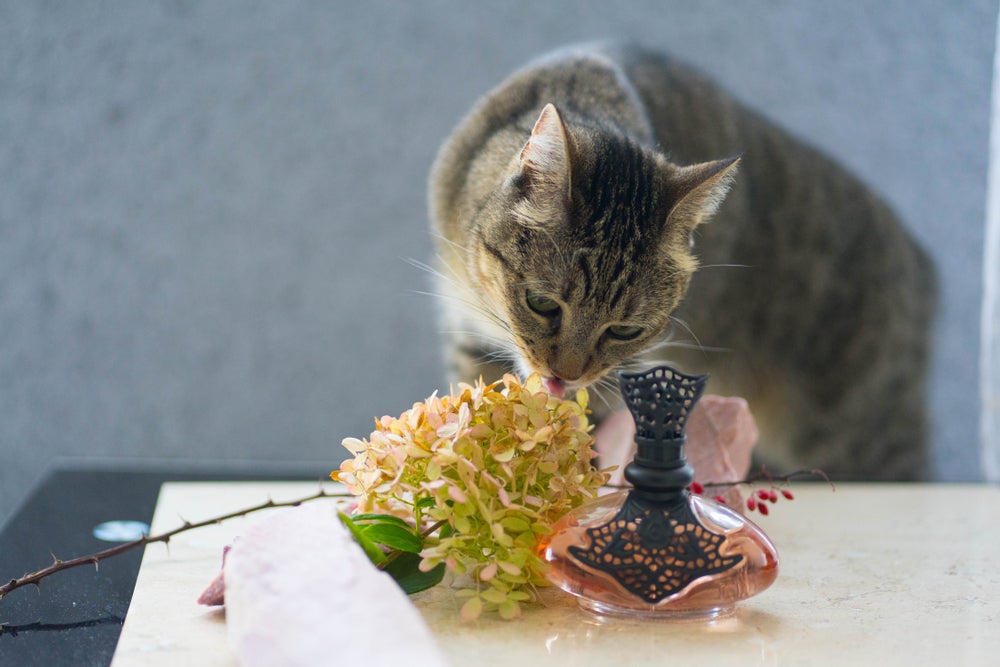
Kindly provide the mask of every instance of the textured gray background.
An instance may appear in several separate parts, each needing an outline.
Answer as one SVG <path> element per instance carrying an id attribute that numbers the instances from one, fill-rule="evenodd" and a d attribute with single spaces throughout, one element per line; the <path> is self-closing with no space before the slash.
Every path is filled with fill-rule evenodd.
<path id="1" fill-rule="evenodd" d="M 262 461 L 315 467 L 318 478 L 340 461 L 342 436 L 368 434 L 374 414 L 397 413 L 442 384 L 433 300 L 418 294 L 430 281 L 404 258 L 429 259 L 425 206 L 425 177 L 437 146 L 477 97 L 529 58 L 563 43 L 600 38 L 633 38 L 674 51 L 711 73 L 741 98 L 839 158 L 884 193 L 938 259 L 943 280 L 943 307 L 936 348 L 936 462 L 939 479 L 977 479 L 977 369 L 988 122 L 996 1 L 692 2 L 398 2 L 55 2 L 0 0 L 0 521 L 57 458 Z"/>

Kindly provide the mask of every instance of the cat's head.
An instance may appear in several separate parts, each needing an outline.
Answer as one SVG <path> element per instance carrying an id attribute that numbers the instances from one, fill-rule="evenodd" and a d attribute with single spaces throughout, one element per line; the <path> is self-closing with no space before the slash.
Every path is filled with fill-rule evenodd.
<path id="1" fill-rule="evenodd" d="M 613 131 L 565 124 L 554 106 L 545 106 L 522 150 L 512 158 L 506 179 L 475 218 L 471 268 L 488 305 L 507 323 L 509 338 L 520 359 L 522 371 L 541 373 L 551 391 L 560 394 L 567 386 L 587 386 L 661 339 L 697 265 L 691 245 L 692 230 L 714 212 L 724 197 L 738 160 L 732 159 L 684 167 L 672 164 L 663 156 Z"/>

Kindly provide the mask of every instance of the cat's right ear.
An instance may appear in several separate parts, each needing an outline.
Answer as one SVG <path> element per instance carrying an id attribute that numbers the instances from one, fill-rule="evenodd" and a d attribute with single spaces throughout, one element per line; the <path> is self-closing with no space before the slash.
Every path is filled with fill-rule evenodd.
<path id="1" fill-rule="evenodd" d="M 550 103 L 544 107 L 534 126 L 531 135 L 517 158 L 517 169 L 526 198 L 517 209 L 518 218 L 530 226 L 544 226 L 559 218 L 570 198 L 571 184 L 571 170 L 569 145 L 565 126 L 555 106 Z"/>

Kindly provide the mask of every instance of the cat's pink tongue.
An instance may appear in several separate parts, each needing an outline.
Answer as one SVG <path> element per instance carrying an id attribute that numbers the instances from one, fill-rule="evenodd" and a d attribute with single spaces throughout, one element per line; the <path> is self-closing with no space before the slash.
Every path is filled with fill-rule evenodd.
<path id="1" fill-rule="evenodd" d="M 553 377 L 545 377 L 542 381 L 543 387 L 551 394 L 560 399 L 564 397 L 566 388 L 564 383 L 561 379 Z"/>

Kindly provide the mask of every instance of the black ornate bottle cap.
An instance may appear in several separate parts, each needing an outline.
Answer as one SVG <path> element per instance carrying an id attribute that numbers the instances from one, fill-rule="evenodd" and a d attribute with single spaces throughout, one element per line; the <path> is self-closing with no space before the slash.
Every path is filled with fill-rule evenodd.
<path id="1" fill-rule="evenodd" d="M 621 392 L 636 424 L 636 436 L 657 441 L 684 438 L 684 430 L 691 411 L 703 392 L 708 379 L 706 375 L 699 376 L 687 375 L 666 366 L 661 366 L 639 374 L 618 373 Z"/>
<path id="2" fill-rule="evenodd" d="M 692 410 L 704 391 L 708 377 L 687 375 L 666 366 L 661 366 L 639 374 L 618 373 L 622 395 L 635 421 L 637 453 L 634 459 L 625 469 L 625 477 L 641 495 L 649 499 L 665 500 L 680 495 L 693 479 L 693 471 L 684 459 L 685 428 Z"/>

